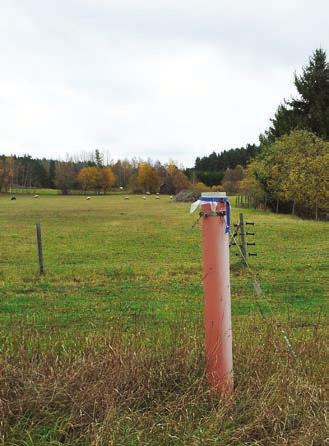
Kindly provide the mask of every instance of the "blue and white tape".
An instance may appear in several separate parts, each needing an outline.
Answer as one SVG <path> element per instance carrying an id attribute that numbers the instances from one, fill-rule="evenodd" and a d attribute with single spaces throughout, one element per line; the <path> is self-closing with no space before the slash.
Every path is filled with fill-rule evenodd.
<path id="1" fill-rule="evenodd" d="M 192 203 L 190 210 L 190 213 L 193 213 L 197 208 L 203 204 L 210 204 L 211 208 L 211 210 L 215 212 L 217 208 L 217 204 L 220 203 L 225 203 L 226 207 L 226 212 L 225 219 L 226 225 L 225 229 L 225 233 L 228 233 L 230 229 L 230 205 L 229 201 L 227 197 L 218 197 L 204 196 L 200 196 L 199 199 Z"/>

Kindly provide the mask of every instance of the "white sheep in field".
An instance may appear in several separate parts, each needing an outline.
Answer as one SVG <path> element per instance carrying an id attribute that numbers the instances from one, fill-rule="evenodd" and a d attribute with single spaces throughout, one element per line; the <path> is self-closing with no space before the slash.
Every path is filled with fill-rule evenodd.
<path id="1" fill-rule="evenodd" d="M 141 197 L 145 200 L 146 200 L 146 196 Z"/>
<path id="2" fill-rule="evenodd" d="M 90 200 L 91 198 L 92 197 L 88 196 L 87 195 L 86 200 Z"/>
<path id="3" fill-rule="evenodd" d="M 129 197 L 127 196 L 124 197 L 125 200 L 129 200 Z"/>
<path id="4" fill-rule="evenodd" d="M 170 199 L 173 200 L 173 196 L 171 194 Z"/>
<path id="5" fill-rule="evenodd" d="M 159 199 L 160 199 L 160 196 L 157 196 L 154 198 Z"/>
<path id="6" fill-rule="evenodd" d="M 34 195 L 33 199 L 34 198 L 39 198 L 39 195 Z"/>

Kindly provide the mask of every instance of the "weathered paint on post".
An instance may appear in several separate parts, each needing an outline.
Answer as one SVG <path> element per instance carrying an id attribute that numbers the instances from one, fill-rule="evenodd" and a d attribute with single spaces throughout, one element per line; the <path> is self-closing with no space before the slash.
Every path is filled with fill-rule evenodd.
<path id="1" fill-rule="evenodd" d="M 214 390 L 227 395 L 231 394 L 233 390 L 233 366 L 232 343 L 231 311 L 229 257 L 229 235 L 226 231 L 226 202 L 211 203 L 201 202 L 203 242 L 203 260 L 205 319 L 205 337 L 207 361 L 207 369 L 210 385 Z M 202 194 L 201 200 L 211 197 L 223 197 L 223 194 Z"/>

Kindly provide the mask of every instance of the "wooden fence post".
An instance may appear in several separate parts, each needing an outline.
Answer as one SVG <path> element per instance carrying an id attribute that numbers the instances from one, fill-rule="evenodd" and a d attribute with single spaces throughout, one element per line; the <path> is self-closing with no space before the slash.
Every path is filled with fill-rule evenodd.
<path id="1" fill-rule="evenodd" d="M 242 254 L 245 259 L 247 258 L 247 249 L 246 240 L 245 225 L 244 220 L 243 213 L 240 213 L 239 216 L 239 224 L 240 232 L 241 250 Z"/>
<path id="2" fill-rule="evenodd" d="M 44 262 L 42 245 L 41 228 L 41 227 L 40 223 L 37 223 L 36 226 L 36 230 L 37 242 L 38 252 L 39 266 L 40 274 L 43 274 L 44 272 Z"/>

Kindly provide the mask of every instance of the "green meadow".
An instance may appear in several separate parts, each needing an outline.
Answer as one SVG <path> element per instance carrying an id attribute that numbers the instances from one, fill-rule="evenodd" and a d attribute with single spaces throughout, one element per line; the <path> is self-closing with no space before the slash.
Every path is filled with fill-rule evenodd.
<path id="1" fill-rule="evenodd" d="M 8 380 L 13 369 L 27 370 L 26 377 L 42 364 L 57 364 L 54 358 L 65 361 L 80 360 L 93 346 L 93 353 L 104 348 L 106 336 L 115 336 L 124 352 L 153 354 L 154 361 L 147 370 L 160 370 L 166 375 L 167 355 L 177 343 L 189 351 L 175 355 L 179 369 L 186 374 L 190 369 L 189 390 L 199 379 L 198 389 L 207 387 L 203 382 L 202 318 L 203 311 L 201 225 L 192 226 L 199 215 L 189 215 L 189 204 L 174 203 L 166 195 L 158 199 L 131 195 L 127 201 L 122 195 L 94 196 L 88 201 L 84 196 L 40 196 L 37 200 L 27 195 L 18 195 L 15 202 L 6 195 L 0 195 L 0 312 L 1 364 Z M 268 355 L 265 339 L 277 339 L 271 354 L 287 355 L 280 330 L 287 332 L 302 362 L 307 363 L 326 337 L 329 311 L 329 240 L 327 223 L 303 220 L 286 215 L 237 208 L 232 197 L 232 221 L 238 222 L 239 212 L 244 212 L 245 220 L 254 222 L 255 237 L 250 236 L 249 241 L 257 243 L 249 249 L 258 255 L 249 258 L 251 271 L 245 267 L 235 247 L 231 247 L 231 284 L 233 329 L 235 362 L 239 364 L 251 345 L 263 344 L 263 354 Z M 277 428 L 273 417 L 263 423 L 259 432 L 244 430 L 250 420 L 241 419 L 241 409 L 219 408 L 209 395 L 202 393 L 200 409 L 188 417 L 169 414 L 158 405 L 153 419 L 146 408 L 111 406 L 115 417 L 107 424 L 108 411 L 79 423 L 73 406 L 59 397 L 58 404 L 47 406 L 45 417 L 34 394 L 21 377 L 18 392 L 11 405 L 11 393 L 1 395 L 7 405 L 2 411 L 3 444 L 13 445 L 74 444 L 115 445 L 202 444 L 302 444 L 324 444 L 324 426 L 319 430 L 318 443 L 307 443 L 307 433 L 298 440 L 298 425 L 281 422 Z M 35 229 L 36 222 L 41 222 L 45 268 L 45 274 L 39 275 Z M 184 384 L 178 391 L 173 383 L 170 401 L 183 405 Z M 322 388 L 323 370 L 314 366 L 309 373 L 318 387 Z M 191 354 L 198 357 L 188 365 L 179 363 L 179 359 Z M 255 276 L 261 285 L 262 296 L 255 295 L 253 284 Z M 315 361 L 322 366 L 328 358 L 326 349 Z M 301 423 L 307 424 L 304 417 L 310 408 L 305 406 L 300 415 Z M 263 390 L 271 376 L 267 374 L 260 385 Z M 225 422 L 219 420 L 219 413 L 225 414 Z M 39 374 L 29 380 L 37 384 Z M 16 407 L 19 398 L 26 402 Z M 141 393 L 140 402 L 148 399 Z M 262 363 L 262 355 L 254 363 Z M 308 427 L 314 429 L 313 418 Z M 256 415 L 253 407 L 251 418 Z M 255 401 L 256 392 L 250 398 Z"/>
<path id="2" fill-rule="evenodd" d="M 145 200 L 140 196 L 130 196 L 128 201 L 119 196 L 92 197 L 91 201 L 81 197 L 42 196 L 38 199 L 20 195 L 15 202 L 2 195 L 0 200 L 1 249 L 0 292 L 0 316 L 3 328 L 7 333 L 14 321 L 45 328 L 60 325 L 64 332 L 76 326 L 86 331 L 101 328 L 115 316 L 134 323 L 149 317 L 152 321 L 175 321 L 179 318 L 198 319 L 202 316 L 203 300 L 200 226 L 192 227 L 198 212 L 190 216 L 188 204 L 172 203 L 167 196 L 157 200 L 152 196 Z M 248 239 L 257 246 L 250 246 L 250 252 L 257 252 L 257 257 L 249 257 L 250 266 L 260 282 L 264 295 L 259 301 L 265 312 L 272 311 L 284 318 L 324 316 L 328 313 L 328 295 L 329 245 L 327 224 L 233 207 L 233 221 L 238 222 L 238 212 L 244 212 L 245 220 L 254 222 L 255 236 Z M 257 310 L 251 275 L 242 265 L 238 249 L 233 248 L 231 258 L 233 316 L 247 315 Z M 35 228 L 37 222 L 41 223 L 46 274 L 39 276 Z"/>

